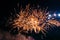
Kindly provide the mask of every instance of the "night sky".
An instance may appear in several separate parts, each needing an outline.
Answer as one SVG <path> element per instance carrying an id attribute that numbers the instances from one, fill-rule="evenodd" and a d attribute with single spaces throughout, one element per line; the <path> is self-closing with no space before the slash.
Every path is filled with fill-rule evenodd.
<path id="1" fill-rule="evenodd" d="M 32 5 L 36 5 L 34 6 L 39 5 L 44 8 L 44 7 L 48 7 L 50 11 L 51 10 L 55 10 L 53 11 L 58 10 L 60 10 L 60 0 L 32 0 L 34 1 L 30 0 L 13 0 L 15 1 L 11 0 L 6 1 L 8 0 L 4 0 L 0 1 L 0 9 L 2 14 L 4 10 L 4 15 L 6 11 L 7 14 L 7 12 L 17 6 L 16 5 L 19 1 L 20 7 L 22 5 L 23 6 L 27 5 L 29 3 Z"/>
<path id="2" fill-rule="evenodd" d="M 51 11 L 60 11 L 60 0 L 9 0 L 7 1 L 7 0 L 3 0 L 2 1 L 0 0 L 0 26 L 4 26 L 3 24 L 6 22 L 10 14 L 10 10 L 12 10 L 13 8 L 17 8 L 17 3 L 19 3 L 20 6 L 22 5 L 23 8 L 29 3 L 29 4 L 31 4 L 32 7 L 34 5 L 36 6 L 39 5 L 41 8 L 45 8 L 48 7 L 49 12 L 51 10 Z M 55 30 L 52 31 L 51 29 L 51 32 L 49 30 L 47 36 L 46 40 L 58 40 L 59 39 L 60 40 L 60 28 L 55 28 Z M 0 30 L 2 27 L 0 27 Z M 4 28 L 3 28 L 5 30 Z M 38 36 L 37 36 L 38 37 Z M 35 38 L 36 38 L 36 37 Z M 36 39 L 37 40 L 37 39 Z"/>
<path id="3" fill-rule="evenodd" d="M 20 6 L 22 5 L 23 8 L 25 8 L 26 5 L 28 4 L 30 4 L 32 7 L 33 5 L 36 7 L 38 4 L 41 8 L 45 8 L 48 7 L 48 10 L 54 12 L 54 11 L 60 11 L 60 0 L 34 0 L 32 1 L 32 0 L 14 0 L 14 1 L 13 0 L 9 0 L 7 1 L 7 0 L 2 0 L 2 1 L 0 1 L 0 16 L 2 16 L 0 17 L 1 19 L 5 17 L 8 17 L 10 14 L 11 11 L 10 10 L 12 10 L 13 8 L 17 8 L 17 3 L 19 3 Z M 1 17 L 2 17 L 2 18 Z"/>

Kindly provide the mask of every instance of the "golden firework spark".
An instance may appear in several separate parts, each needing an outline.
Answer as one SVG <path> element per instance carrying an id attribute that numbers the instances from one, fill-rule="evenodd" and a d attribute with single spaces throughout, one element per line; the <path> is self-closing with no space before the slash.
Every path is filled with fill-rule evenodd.
<path id="1" fill-rule="evenodd" d="M 58 21 L 50 19 L 51 20 L 47 20 L 48 15 L 47 17 L 47 15 L 50 13 L 45 11 L 47 10 L 42 10 L 38 9 L 40 10 L 34 9 L 30 10 L 30 6 L 29 8 L 30 5 L 28 5 L 27 4 L 26 9 L 21 9 L 19 13 L 20 14 L 16 14 L 18 18 L 16 18 L 12 21 L 13 25 L 12 23 L 14 29 L 15 28 L 17 27 L 19 31 L 20 32 L 25 31 L 26 32 L 34 30 L 36 34 L 38 32 L 39 34 L 40 31 L 44 33 L 44 30 L 46 32 L 45 28 L 46 24 L 48 25 L 53 24 L 57 26 L 60 26 L 60 23 Z M 21 31 L 20 28 L 23 28 Z"/>

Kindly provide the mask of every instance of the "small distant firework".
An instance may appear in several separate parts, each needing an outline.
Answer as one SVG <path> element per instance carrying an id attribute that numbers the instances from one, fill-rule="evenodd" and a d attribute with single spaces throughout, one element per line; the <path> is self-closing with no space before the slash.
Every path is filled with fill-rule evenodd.
<path id="1" fill-rule="evenodd" d="M 47 10 L 41 10 L 41 9 L 32 9 L 29 6 L 31 5 L 27 5 L 25 9 L 22 9 L 21 7 L 19 14 L 16 14 L 17 15 L 17 18 L 13 19 L 14 20 L 8 23 L 8 24 L 11 24 L 13 26 L 13 28 L 16 28 L 17 26 L 19 32 L 25 32 L 28 33 L 28 31 L 32 32 L 33 29 L 35 33 L 39 33 L 41 31 L 43 33 L 47 31 L 45 30 L 45 26 L 46 28 L 49 27 L 49 25 L 53 24 L 53 25 L 60 26 L 60 23 L 57 21 L 52 19 L 48 19 L 49 12 L 47 12 Z M 19 29 L 22 28 L 22 30 Z M 12 18 L 10 20 L 12 20 Z M 30 10 L 31 9 L 31 10 Z M 12 23 L 12 24 L 11 23 Z M 47 25 L 48 25 L 48 26 Z M 47 26 L 47 27 L 46 26 Z"/>

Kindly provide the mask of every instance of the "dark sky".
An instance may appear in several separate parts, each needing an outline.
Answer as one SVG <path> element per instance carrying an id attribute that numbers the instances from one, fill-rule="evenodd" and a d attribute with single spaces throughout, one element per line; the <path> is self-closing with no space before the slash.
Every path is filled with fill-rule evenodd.
<path id="1" fill-rule="evenodd" d="M 48 7 L 49 10 L 53 11 L 58 10 L 59 12 L 60 8 L 60 0 L 7 0 L 9 1 L 5 0 L 1 0 L 3 1 L 0 1 L 0 19 L 2 17 L 6 17 L 7 15 L 7 18 L 9 14 L 10 15 L 9 13 L 11 9 L 12 11 L 12 9 L 17 7 L 17 6 L 18 1 L 21 7 L 21 4 L 24 8 L 29 2 L 31 5 L 31 6 L 36 5 L 34 6 L 40 5 L 40 7 L 45 8 L 43 7 Z"/>
<path id="2" fill-rule="evenodd" d="M 8 17 L 10 14 L 10 10 L 12 10 L 12 9 L 17 7 L 17 6 L 18 1 L 21 7 L 21 4 L 24 8 L 28 3 L 31 4 L 31 6 L 36 5 L 34 6 L 41 5 L 39 6 L 43 8 L 48 7 L 49 10 L 53 11 L 58 10 L 59 12 L 60 8 L 60 0 L 7 0 L 9 1 L 5 0 L 1 0 L 3 1 L 0 1 L 0 17 L 1 19 L 0 20 L 4 18 L 4 17 Z"/>
<path id="3" fill-rule="evenodd" d="M 32 4 L 38 5 L 38 4 L 43 7 L 49 6 L 48 7 L 50 8 L 48 9 L 59 10 L 60 8 L 60 0 L 24 0 L 21 2 L 19 3 L 24 5 L 25 4 L 31 3 L 29 4 L 34 5 Z"/>
<path id="4" fill-rule="evenodd" d="M 0 19 L 2 17 L 6 17 L 7 16 L 8 18 L 9 12 L 9 11 L 13 9 L 15 7 L 16 9 L 18 1 L 21 7 L 21 4 L 24 8 L 29 2 L 31 5 L 35 5 L 35 6 L 39 5 L 44 8 L 44 7 L 48 7 L 48 9 L 52 11 L 57 10 L 59 11 L 60 9 L 60 0 L 7 0 L 9 1 L 5 0 L 1 0 L 0 3 Z"/>
<path id="5" fill-rule="evenodd" d="M 60 8 L 60 0 L 7 0 L 9 1 L 5 0 L 1 0 L 3 1 L 0 1 L 0 10 L 5 12 L 13 8 L 14 7 L 16 7 L 16 5 L 19 1 L 20 5 L 22 4 L 23 6 L 29 3 L 32 5 L 35 4 L 33 5 L 38 5 L 38 4 L 42 7 L 47 7 L 47 5 L 49 9 L 52 10 L 59 10 Z"/>
<path id="6" fill-rule="evenodd" d="M 20 4 L 24 4 L 22 5 L 30 3 L 32 5 L 33 4 L 37 5 L 40 4 L 38 5 L 45 7 L 43 6 L 48 6 L 50 8 L 54 8 L 52 9 L 56 8 L 60 8 L 60 0 L 7 0 L 9 1 L 5 0 L 1 0 L 3 1 L 0 1 L 0 4 L 1 8 L 8 8 L 8 9 L 13 7 L 18 3 L 16 2 L 20 2 Z"/>

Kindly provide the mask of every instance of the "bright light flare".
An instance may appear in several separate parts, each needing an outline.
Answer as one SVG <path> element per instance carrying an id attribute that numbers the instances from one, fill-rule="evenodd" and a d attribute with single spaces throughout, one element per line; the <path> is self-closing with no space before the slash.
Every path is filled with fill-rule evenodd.
<path id="1" fill-rule="evenodd" d="M 51 19 L 52 15 L 50 13 L 48 16 L 48 19 Z"/>
<path id="2" fill-rule="evenodd" d="M 53 15 L 50 14 L 47 16 L 51 17 Z"/>
<path id="3" fill-rule="evenodd" d="M 57 16 L 55 13 L 52 15 L 56 17 Z"/>
<path id="4" fill-rule="evenodd" d="M 57 15 L 60 17 L 60 14 Z"/>

